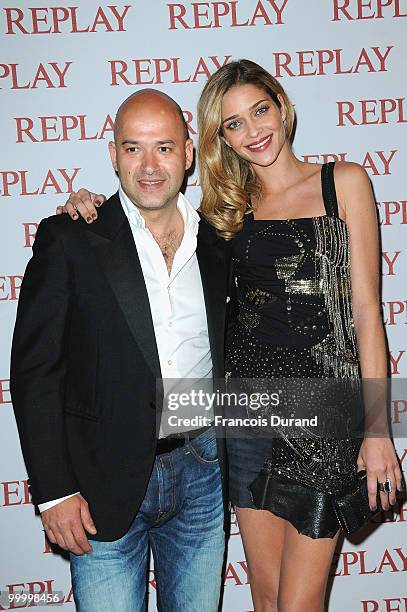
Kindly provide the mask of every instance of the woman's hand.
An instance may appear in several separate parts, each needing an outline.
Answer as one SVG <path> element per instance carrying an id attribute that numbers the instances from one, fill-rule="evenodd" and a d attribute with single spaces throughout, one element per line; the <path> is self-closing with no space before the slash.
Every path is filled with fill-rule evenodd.
<path id="1" fill-rule="evenodd" d="M 389 501 L 392 506 L 396 503 L 396 490 L 403 491 L 403 478 L 393 443 L 390 438 L 386 437 L 375 438 L 365 438 L 362 443 L 357 461 L 358 470 L 366 470 L 367 474 L 367 481 L 370 509 L 375 510 L 377 505 L 376 496 L 377 498 L 378 483 L 384 483 L 388 478 L 391 483 L 391 493 L 380 492 L 380 498 L 382 507 L 385 511 L 389 509 Z"/>
<path id="2" fill-rule="evenodd" d="M 58 206 L 56 210 L 56 214 L 68 213 L 73 220 L 77 220 L 80 214 L 85 219 L 87 223 L 91 223 L 98 217 L 96 208 L 102 205 L 106 198 L 103 194 L 96 194 L 84 188 L 80 188 L 78 192 L 72 192 L 64 206 Z"/>

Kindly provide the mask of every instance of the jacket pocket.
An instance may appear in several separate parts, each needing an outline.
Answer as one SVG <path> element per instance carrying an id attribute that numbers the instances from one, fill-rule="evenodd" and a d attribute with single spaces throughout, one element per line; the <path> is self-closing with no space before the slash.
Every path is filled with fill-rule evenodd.
<path id="1" fill-rule="evenodd" d="M 75 405 L 65 405 L 63 412 L 66 414 L 74 416 L 88 420 L 91 420 L 97 422 L 101 422 L 101 417 L 93 411 L 89 411 L 86 407 L 83 407 L 80 403 Z"/>
<path id="2" fill-rule="evenodd" d="M 100 368 L 100 349 L 101 333 L 99 329 L 94 335 L 91 342 L 88 338 L 80 345 L 79 338 L 68 367 L 63 411 L 68 414 L 96 421 L 101 421 L 101 390 L 98 388 L 101 381 L 99 372 Z"/>

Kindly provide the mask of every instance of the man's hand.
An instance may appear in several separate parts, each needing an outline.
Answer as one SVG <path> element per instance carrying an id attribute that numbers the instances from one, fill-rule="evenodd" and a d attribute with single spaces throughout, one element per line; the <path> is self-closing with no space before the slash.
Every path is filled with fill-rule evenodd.
<path id="1" fill-rule="evenodd" d="M 94 535 L 97 531 L 90 514 L 88 504 L 79 493 L 45 511 L 40 515 L 48 538 L 51 543 L 57 544 L 62 548 L 77 555 L 92 552 L 92 548 L 87 538 L 85 531 Z"/>
<path id="2" fill-rule="evenodd" d="M 68 213 L 74 221 L 79 218 L 79 214 L 85 219 L 87 223 L 92 223 L 97 217 L 97 213 L 96 208 L 102 205 L 106 198 L 103 194 L 96 194 L 84 188 L 80 188 L 78 192 L 72 192 L 64 206 L 58 206 L 56 209 L 56 214 Z"/>

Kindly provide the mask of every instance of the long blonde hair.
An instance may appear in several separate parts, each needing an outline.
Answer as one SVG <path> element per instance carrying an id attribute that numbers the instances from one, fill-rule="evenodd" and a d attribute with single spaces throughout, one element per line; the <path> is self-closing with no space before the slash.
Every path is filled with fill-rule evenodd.
<path id="1" fill-rule="evenodd" d="M 219 235 L 226 239 L 230 239 L 241 229 L 245 212 L 251 196 L 259 194 L 260 188 L 250 164 L 239 156 L 227 145 L 222 137 L 221 116 L 221 105 L 224 94 L 235 85 L 253 84 L 268 93 L 279 109 L 282 105 L 277 97 L 278 93 L 283 98 L 286 109 L 285 128 L 287 138 L 291 138 L 293 130 L 295 116 L 293 107 L 286 93 L 278 81 L 262 67 L 246 58 L 223 66 L 213 74 L 206 84 L 198 102 L 198 124 L 199 136 L 198 155 L 202 195 L 200 211 L 216 229 Z"/>

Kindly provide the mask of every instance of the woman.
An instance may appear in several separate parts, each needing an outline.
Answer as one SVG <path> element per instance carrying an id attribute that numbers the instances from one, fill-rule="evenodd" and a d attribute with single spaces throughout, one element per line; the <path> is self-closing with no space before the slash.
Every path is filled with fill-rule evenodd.
<path id="1" fill-rule="evenodd" d="M 280 377 L 341 379 L 346 378 L 386 379 L 387 369 L 385 340 L 379 300 L 378 235 L 375 205 L 367 175 L 359 165 L 344 162 L 322 166 L 300 162 L 294 155 L 290 143 L 294 120 L 294 110 L 280 83 L 257 64 L 244 60 L 225 65 L 207 82 L 198 103 L 199 159 L 203 196 L 200 210 L 225 238 L 233 238 L 234 275 L 239 309 L 228 340 L 226 369 L 232 378 Z M 344 490 L 358 469 L 367 469 L 370 505 L 375 506 L 377 485 L 389 478 L 393 489 L 389 503 L 395 503 L 395 487 L 401 488 L 401 474 L 390 437 L 342 440 L 326 439 L 315 449 L 315 464 L 282 440 L 273 440 L 268 482 L 259 471 L 264 442 L 256 446 L 256 436 L 230 439 L 228 443 L 232 502 L 235 506 L 248 564 L 255 611 L 323 611 L 326 582 L 340 527 L 330 501 L 331 492 Z M 382 506 L 388 508 L 387 496 L 382 493 Z M 318 466 L 314 478 L 309 469 Z"/>
<path id="2" fill-rule="evenodd" d="M 358 165 L 344 162 L 322 166 L 300 162 L 294 155 L 290 143 L 294 120 L 293 108 L 280 84 L 260 66 L 246 59 L 223 66 L 208 80 L 198 104 L 199 152 L 202 192 L 201 212 L 226 240 L 233 239 L 234 276 L 237 296 L 227 344 L 227 371 L 230 378 L 357 379 L 386 379 L 387 369 L 385 341 L 379 301 L 378 234 L 375 206 L 366 172 Z M 309 478 L 307 459 L 290 456 L 290 440 L 278 439 L 270 444 L 256 436 L 228 439 L 232 503 L 235 507 L 247 559 L 254 606 L 257 612 L 323 611 L 326 582 L 340 527 L 328 498 L 333 486 L 338 491 L 354 484 L 356 469 L 368 470 L 369 504 L 374 508 L 378 485 L 390 480 L 393 492 L 380 494 L 382 507 L 395 503 L 395 489 L 401 489 L 401 474 L 392 442 L 387 435 L 359 440 L 332 441 L 316 448 L 318 464 L 317 479 Z M 276 477 L 275 466 L 287 477 L 287 468 L 295 467 L 292 480 Z M 264 461 L 269 468 L 266 481 L 262 469 Z M 88 217 L 96 211 L 78 207 Z M 331 461 L 336 452 L 340 468 Z"/>

